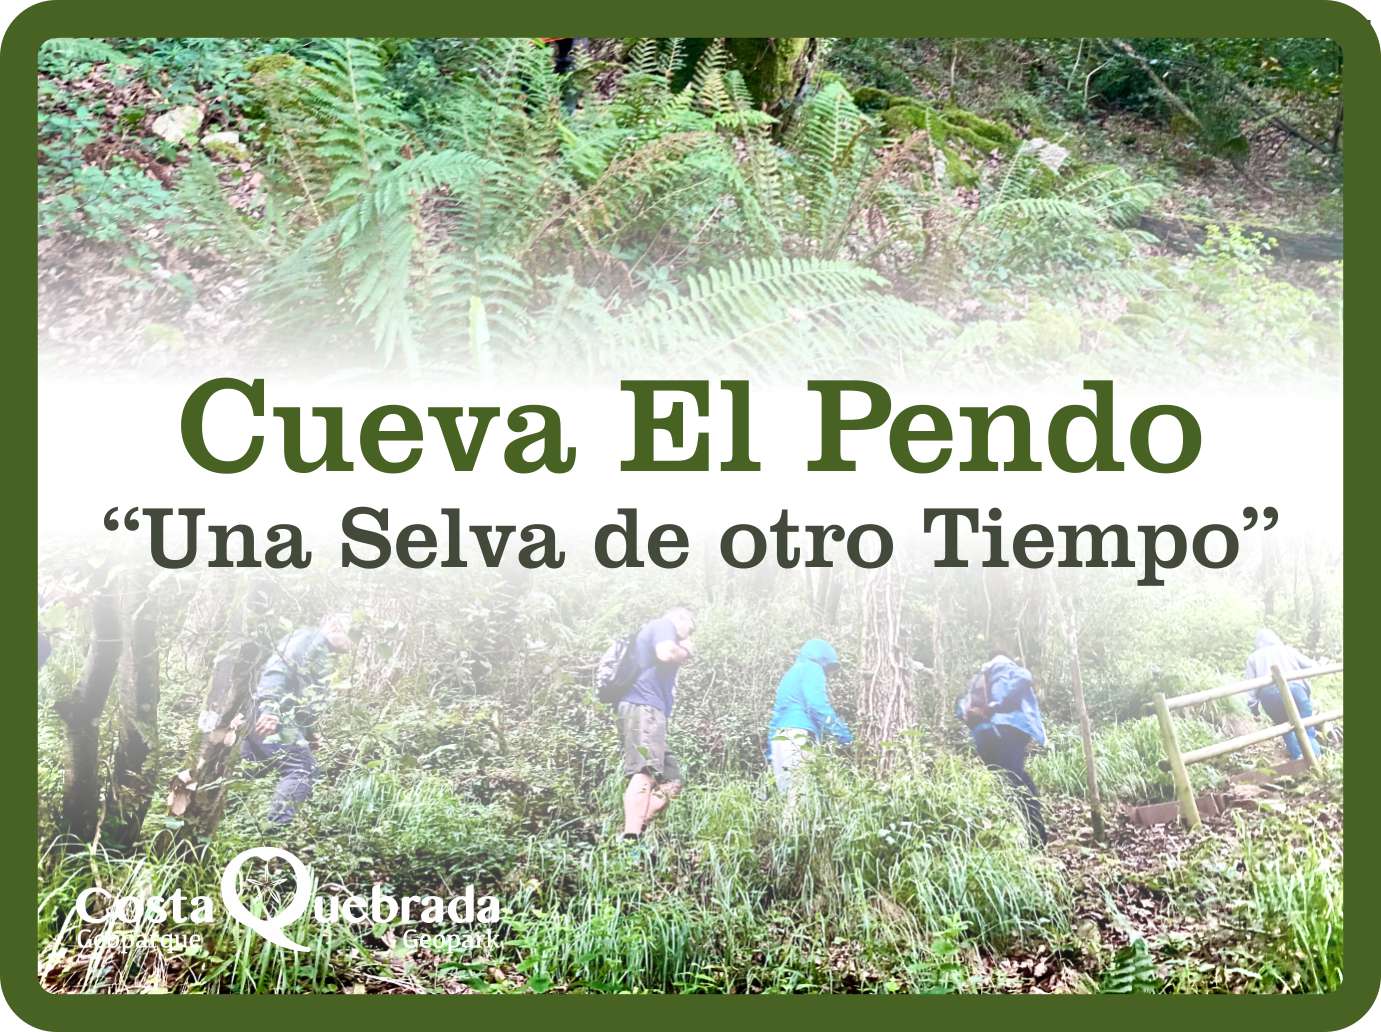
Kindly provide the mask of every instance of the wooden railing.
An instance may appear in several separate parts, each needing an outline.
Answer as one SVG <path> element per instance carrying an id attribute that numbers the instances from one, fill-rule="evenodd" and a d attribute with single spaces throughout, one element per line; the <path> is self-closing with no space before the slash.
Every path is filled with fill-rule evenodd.
<path id="1" fill-rule="evenodd" d="M 1292 731 L 1296 734 L 1303 756 L 1311 769 L 1317 768 L 1319 762 L 1307 734 L 1307 729 L 1326 722 L 1343 719 L 1342 707 L 1302 718 L 1288 685 L 1290 681 L 1299 681 L 1341 672 L 1344 664 L 1338 663 L 1290 672 L 1288 679 L 1277 666 L 1272 666 L 1271 675 L 1172 698 L 1159 693 L 1154 697 L 1153 708 L 1158 718 L 1167 757 L 1160 765 L 1172 774 L 1182 819 L 1189 828 L 1197 827 L 1201 822 L 1197 804 L 1187 771 L 1189 765 L 1213 759 L 1281 736 Z M 1187 752 L 1181 751 L 1171 715 L 1173 711 L 1265 687 L 1273 684 L 1277 686 L 1287 717 L 1286 722 Z"/>

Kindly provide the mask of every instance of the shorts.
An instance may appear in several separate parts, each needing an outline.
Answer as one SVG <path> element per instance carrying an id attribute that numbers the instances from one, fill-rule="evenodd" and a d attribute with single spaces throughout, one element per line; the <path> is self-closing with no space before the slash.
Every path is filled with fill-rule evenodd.
<path id="1" fill-rule="evenodd" d="M 661 783 L 682 781 L 682 773 L 675 755 L 667 749 L 667 719 L 665 713 L 656 707 L 620 701 L 617 708 L 624 774 L 629 777 L 641 773 L 648 773 Z"/>
<path id="2" fill-rule="evenodd" d="M 804 761 L 808 751 L 814 748 L 814 736 L 807 729 L 785 728 L 775 734 L 770 741 L 770 760 L 775 781 L 781 792 L 788 793 L 792 786 L 794 770 Z"/>

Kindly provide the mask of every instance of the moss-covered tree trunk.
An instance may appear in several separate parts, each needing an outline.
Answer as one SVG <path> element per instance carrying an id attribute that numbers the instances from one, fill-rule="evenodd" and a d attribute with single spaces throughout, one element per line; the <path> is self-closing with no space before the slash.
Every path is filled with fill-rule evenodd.
<path id="1" fill-rule="evenodd" d="M 159 844 L 169 846 L 173 840 L 202 845 L 214 834 L 223 813 L 226 789 L 239 753 L 238 746 L 248 732 L 247 711 L 255 671 L 263 658 L 263 651 L 253 640 L 242 638 L 227 645 L 215 659 L 205 704 L 198 720 L 199 737 L 189 766 L 172 777 L 168 802 L 168 814 L 176 822 L 176 833 Z"/>
<path id="2" fill-rule="evenodd" d="M 156 600 L 149 590 L 148 577 L 131 574 L 126 592 L 130 646 L 130 674 L 122 682 L 119 693 L 120 729 L 114 759 L 114 768 L 108 789 L 102 837 L 107 845 L 117 850 L 128 851 L 136 843 L 155 790 L 158 739 L 159 667 L 158 636 L 159 623 Z"/>
<path id="3" fill-rule="evenodd" d="M 88 843 L 94 840 L 99 825 L 101 790 L 99 770 L 100 742 L 100 720 L 108 699 L 122 653 L 121 624 L 116 597 L 107 573 L 103 572 L 91 603 L 92 635 L 83 672 L 78 682 L 69 693 L 55 702 L 54 709 L 66 727 L 68 752 L 61 812 L 61 830 L 78 842 Z"/>
<path id="4" fill-rule="evenodd" d="M 809 83 L 820 50 L 817 38 L 809 37 L 798 38 L 776 37 L 770 38 L 732 37 L 726 40 L 726 46 L 751 93 L 761 108 L 778 117 L 786 117 Z"/>

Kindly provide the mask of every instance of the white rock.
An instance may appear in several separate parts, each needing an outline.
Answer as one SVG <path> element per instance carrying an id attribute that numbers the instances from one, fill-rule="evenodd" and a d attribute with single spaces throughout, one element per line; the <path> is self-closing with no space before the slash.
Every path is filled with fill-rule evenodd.
<path id="1" fill-rule="evenodd" d="M 196 132 L 203 120 L 203 114 L 200 108 L 188 105 L 171 109 L 158 117 L 154 122 L 152 128 L 155 133 L 170 143 L 180 145 Z"/>
<path id="2" fill-rule="evenodd" d="M 248 150 L 241 142 L 239 133 L 235 131 L 224 131 L 205 135 L 201 139 L 202 146 L 211 154 L 224 156 L 236 160 L 244 160 L 248 158 Z"/>
<path id="3" fill-rule="evenodd" d="M 1037 137 L 1024 142 L 1020 148 L 1018 153 L 1029 153 L 1035 155 L 1036 159 L 1047 166 L 1053 173 L 1058 173 L 1070 153 L 1068 149 L 1045 139 Z"/>

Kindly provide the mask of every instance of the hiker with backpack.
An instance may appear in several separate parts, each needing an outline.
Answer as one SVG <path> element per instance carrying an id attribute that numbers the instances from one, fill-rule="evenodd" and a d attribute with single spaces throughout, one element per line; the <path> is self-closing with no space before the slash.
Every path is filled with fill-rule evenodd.
<path id="1" fill-rule="evenodd" d="M 615 705 L 621 741 L 624 773 L 629 779 L 623 800 L 624 816 L 623 841 L 637 842 L 650 820 L 663 810 L 682 788 L 682 774 L 676 758 L 667 747 L 667 725 L 672 712 L 679 668 L 691 658 L 694 617 L 686 607 L 675 607 L 641 627 L 634 636 L 614 644 L 601 661 L 596 677 L 600 700 Z"/>
<path id="2" fill-rule="evenodd" d="M 1311 688 L 1307 680 L 1291 678 L 1291 674 L 1319 665 L 1306 657 L 1296 648 L 1286 645 L 1275 631 L 1262 628 L 1255 636 L 1254 649 L 1247 659 L 1245 677 L 1249 680 L 1272 677 L 1272 667 L 1278 667 L 1287 681 L 1287 685 L 1302 719 L 1312 716 Z M 1289 720 L 1278 685 L 1271 683 L 1248 694 L 1248 706 L 1254 717 L 1262 708 L 1274 724 L 1284 724 Z M 1296 733 L 1292 730 L 1282 736 L 1290 760 L 1299 760 L 1304 756 Z M 1316 757 L 1321 751 L 1315 728 L 1310 726 L 1306 731 L 1312 751 Z"/>
<path id="3" fill-rule="evenodd" d="M 1001 652 L 996 652 L 971 680 L 967 692 L 956 702 L 956 714 L 967 724 L 980 759 L 992 769 L 1002 772 L 1015 789 L 1021 801 L 1029 834 L 1034 844 L 1044 844 L 1047 840 L 1037 789 L 1024 765 L 1030 744 L 1045 745 L 1045 736 L 1037 699 L 1033 690 L 1033 676 L 1029 671 Z"/>
<path id="4" fill-rule="evenodd" d="M 853 742 L 853 736 L 831 705 L 828 694 L 828 677 L 839 670 L 839 657 L 832 645 L 821 639 L 809 639 L 800 649 L 793 664 L 779 681 L 768 731 L 767 758 L 780 791 L 792 801 L 793 774 L 811 748 L 816 747 L 826 734 L 845 746 Z"/>
<path id="5" fill-rule="evenodd" d="M 310 796 L 317 767 L 313 754 L 317 717 L 337 655 L 351 649 L 350 620 L 346 615 L 327 616 L 318 627 L 298 628 L 279 641 L 265 664 L 253 695 L 250 732 L 241 746 L 242 757 L 258 767 L 259 772 L 275 770 L 280 777 L 267 813 L 267 824 L 280 829 L 290 824 L 302 803 Z"/>

